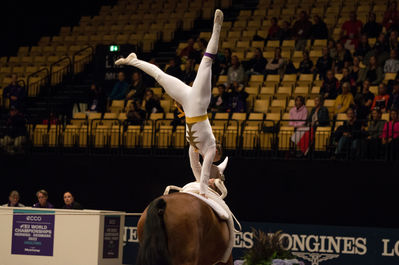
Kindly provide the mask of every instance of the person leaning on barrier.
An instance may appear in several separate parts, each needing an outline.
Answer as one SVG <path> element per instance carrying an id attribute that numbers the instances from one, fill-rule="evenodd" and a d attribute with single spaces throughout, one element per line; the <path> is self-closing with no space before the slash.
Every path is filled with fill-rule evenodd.
<path id="1" fill-rule="evenodd" d="M 20 197 L 19 192 L 15 190 L 14 190 L 10 192 L 9 197 L 9 202 L 1 206 L 10 207 L 24 207 L 26 206 L 20 203 L 19 204 Z"/>
<path id="2" fill-rule="evenodd" d="M 79 202 L 75 201 L 75 199 L 71 192 L 67 191 L 68 192 L 65 192 L 63 196 L 64 204 L 62 208 L 65 209 L 83 209 L 82 205 Z"/>
<path id="3" fill-rule="evenodd" d="M 48 192 L 42 189 L 43 190 L 39 190 L 36 194 L 37 198 L 38 198 L 38 202 L 33 205 L 33 208 L 54 208 L 54 206 L 49 202 L 48 201 Z"/>

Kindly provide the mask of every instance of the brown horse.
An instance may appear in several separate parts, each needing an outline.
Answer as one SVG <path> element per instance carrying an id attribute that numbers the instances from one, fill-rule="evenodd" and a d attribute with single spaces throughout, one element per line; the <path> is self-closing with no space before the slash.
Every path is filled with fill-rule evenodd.
<path id="1" fill-rule="evenodd" d="M 229 239 L 229 232 L 227 223 L 219 218 L 209 206 L 201 200 L 191 195 L 184 193 L 174 193 L 162 196 L 154 200 L 150 204 L 145 210 L 138 223 L 138 235 L 140 246 L 136 265 L 208 265 L 219 264 L 234 265 L 231 254 L 228 263 L 220 263 L 228 245 Z"/>

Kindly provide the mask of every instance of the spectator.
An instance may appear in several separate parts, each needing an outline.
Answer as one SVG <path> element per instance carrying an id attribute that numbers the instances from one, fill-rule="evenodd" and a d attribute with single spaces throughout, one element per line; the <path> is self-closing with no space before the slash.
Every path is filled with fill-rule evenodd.
<path id="1" fill-rule="evenodd" d="M 64 204 L 62 208 L 65 209 L 83 209 L 82 205 L 76 201 L 75 200 L 75 199 L 71 192 L 67 191 L 68 192 L 65 192 L 63 196 Z"/>
<path id="2" fill-rule="evenodd" d="M 0 138 L 0 147 L 9 153 L 19 152 L 22 151 L 23 143 L 25 142 L 26 138 L 27 131 L 26 126 L 26 121 L 24 117 L 14 105 L 10 109 L 8 118 L 7 119 L 5 132 L 3 138 Z"/>
<path id="3" fill-rule="evenodd" d="M 383 21 L 383 25 L 386 29 L 387 31 L 396 30 L 398 29 L 399 23 L 399 13 L 397 9 L 397 2 L 395 1 L 390 2 L 390 3 L 388 8 L 384 15 Z"/>
<path id="4" fill-rule="evenodd" d="M 314 61 L 310 60 L 309 53 L 308 51 L 303 51 L 303 59 L 300 63 L 299 65 L 298 72 L 302 74 L 311 74 L 313 71 L 313 62 Z"/>
<path id="5" fill-rule="evenodd" d="M 49 202 L 48 201 L 48 195 L 47 191 L 43 190 L 39 190 L 36 194 L 37 198 L 38 198 L 38 202 L 33 205 L 33 208 L 54 208 L 54 206 Z"/>
<path id="6" fill-rule="evenodd" d="M 329 52 L 327 48 L 323 48 L 322 51 L 322 57 L 318 58 L 316 65 L 316 71 L 319 75 L 320 79 L 325 79 L 327 71 L 331 70 L 332 69 L 333 59 L 330 57 Z"/>
<path id="7" fill-rule="evenodd" d="M 267 60 L 263 55 L 262 51 L 260 48 L 256 48 L 254 53 L 254 57 L 248 62 L 248 66 L 249 70 L 247 72 L 248 75 L 253 75 L 251 74 L 258 75 L 264 74 L 266 63 L 267 65 Z"/>
<path id="8" fill-rule="evenodd" d="M 350 74 L 349 69 L 346 67 L 345 66 L 342 70 L 342 79 L 340 80 L 340 84 L 339 91 L 342 91 L 342 85 L 347 82 L 348 83 L 350 84 L 350 92 L 353 94 L 351 95 L 356 95 L 356 83 L 355 78 L 354 80 Z"/>
<path id="9" fill-rule="evenodd" d="M 146 87 L 143 81 L 141 73 L 137 71 L 134 71 L 132 75 L 132 82 L 129 87 L 129 91 L 126 97 L 127 100 L 134 98 L 140 100 L 142 100 L 144 96 L 146 88 Z"/>
<path id="10" fill-rule="evenodd" d="M 338 42 L 337 45 L 337 55 L 335 58 L 335 65 L 334 63 L 337 72 L 341 72 L 342 68 L 344 67 L 348 67 L 350 62 L 353 60 L 351 55 L 350 51 L 343 46 L 342 43 Z"/>
<path id="11" fill-rule="evenodd" d="M 246 100 L 248 96 L 248 93 L 244 91 L 243 86 L 241 85 L 237 82 L 233 82 L 232 86 L 232 90 L 229 94 L 228 97 L 227 112 L 233 113 L 236 112 L 242 113 L 246 112 Z"/>
<path id="12" fill-rule="evenodd" d="M 381 111 L 378 109 L 374 109 L 371 116 L 371 120 L 369 123 L 367 134 L 367 146 L 368 154 L 369 158 L 373 158 L 374 159 L 379 157 L 379 155 L 381 148 L 381 136 L 386 122 L 383 120 L 381 120 Z"/>
<path id="13" fill-rule="evenodd" d="M 19 192 L 15 190 L 14 190 L 10 192 L 9 197 L 9 202 L 1 206 L 8 207 L 24 207 L 26 206 L 20 203 L 19 204 L 20 197 Z"/>
<path id="14" fill-rule="evenodd" d="M 227 108 L 229 97 L 228 99 L 229 96 L 226 91 L 226 87 L 222 84 L 217 86 L 218 90 L 218 94 L 212 97 L 210 105 L 210 111 L 213 112 L 225 112 Z"/>
<path id="15" fill-rule="evenodd" d="M 307 118 L 308 118 L 308 113 L 307 109 L 305 105 L 305 98 L 302 96 L 297 96 L 295 99 L 295 106 L 291 108 L 291 109 L 289 113 L 289 119 L 290 117 L 289 125 L 294 127 L 296 128 L 305 126 Z"/>
<path id="16" fill-rule="evenodd" d="M 23 107 L 24 100 L 25 96 L 25 89 L 18 84 L 18 77 L 15 73 L 11 75 L 11 82 L 8 86 L 4 88 L 3 93 L 3 100 L 8 98 L 9 102 L 9 107 L 13 106 L 19 109 L 22 109 Z"/>
<path id="17" fill-rule="evenodd" d="M 363 25 L 361 21 L 357 19 L 357 17 L 356 12 L 352 11 L 351 13 L 350 11 L 350 19 L 343 24 L 341 28 L 341 40 L 343 41 L 345 48 L 350 49 L 352 49 L 357 48 L 358 42 L 362 31 L 362 27 Z"/>
<path id="18" fill-rule="evenodd" d="M 149 89 L 147 89 L 144 98 L 143 103 L 143 107 L 148 115 L 149 115 L 152 113 L 159 113 L 164 112 L 164 111 L 160 104 L 160 100 L 155 96 L 154 95 L 153 90 Z"/>
<path id="19" fill-rule="evenodd" d="M 266 70 L 266 74 L 280 74 L 284 67 L 284 60 L 281 56 L 281 48 L 277 47 L 278 48 L 275 48 L 274 58 L 270 61 L 267 64 L 265 68 Z"/>
<path id="20" fill-rule="evenodd" d="M 102 88 L 98 86 L 99 85 L 93 83 L 90 87 L 88 99 L 88 112 L 97 112 L 101 113 L 105 112 L 106 102 L 106 98 L 103 93 Z"/>
<path id="21" fill-rule="evenodd" d="M 370 81 L 366 80 L 362 83 L 362 87 L 361 92 L 356 95 L 355 99 L 355 103 L 357 107 L 357 116 L 360 120 L 364 120 L 368 119 L 368 116 L 371 110 L 371 109 L 375 95 L 369 90 L 370 86 Z"/>
<path id="22" fill-rule="evenodd" d="M 332 70 L 328 70 L 327 73 L 326 77 L 320 89 L 320 95 L 323 96 L 324 99 L 336 99 L 336 98 L 338 94 L 339 86 L 339 82 L 335 77 Z"/>
<path id="23" fill-rule="evenodd" d="M 334 106 L 335 111 L 334 114 L 345 113 L 352 104 L 354 104 L 354 100 L 353 96 L 350 91 L 351 88 L 349 83 L 348 82 L 344 82 L 342 86 L 342 93 L 337 96 L 335 103 L 335 108 Z"/>
<path id="24" fill-rule="evenodd" d="M 296 40 L 296 47 L 295 45 L 296 50 L 304 50 L 306 46 L 307 42 L 307 39 L 309 39 L 311 35 L 312 26 L 312 22 L 309 21 L 306 11 L 301 11 L 299 14 L 299 20 L 297 20 L 293 26 L 292 30 L 294 39 Z"/>
<path id="25" fill-rule="evenodd" d="M 385 123 L 382 135 L 381 134 L 382 142 L 388 151 L 388 155 L 390 153 L 391 157 L 393 158 L 397 157 L 399 148 L 399 129 L 398 110 L 396 109 L 391 109 L 390 116 L 390 121 L 386 123 Z"/>
<path id="26" fill-rule="evenodd" d="M 129 84 L 125 81 L 125 75 L 122 71 L 118 73 L 118 80 L 115 84 L 111 93 L 109 96 L 109 99 L 112 100 L 124 100 L 128 91 Z"/>
<path id="27" fill-rule="evenodd" d="M 240 63 L 240 62 L 237 56 L 233 55 L 235 56 L 232 56 L 231 66 L 228 68 L 227 75 L 227 79 L 228 79 L 227 83 L 229 87 L 235 82 L 242 84 L 244 83 L 245 77 L 244 69 Z"/>
<path id="28" fill-rule="evenodd" d="M 57 116 L 53 113 L 55 112 L 50 112 L 48 117 L 45 119 L 43 119 L 42 124 L 45 125 L 55 125 L 59 124 L 59 120 Z"/>
<path id="29" fill-rule="evenodd" d="M 364 58 L 371 50 L 371 48 L 369 44 L 367 35 L 366 34 L 362 34 L 360 40 L 360 42 L 354 54 L 354 56 L 359 56 L 357 57 Z"/>
<path id="30" fill-rule="evenodd" d="M 144 123 L 146 116 L 146 112 L 142 109 L 140 108 L 139 101 L 137 100 L 133 100 L 129 102 L 126 108 L 126 115 L 127 119 L 126 121 L 126 125 L 141 125 Z"/>
<path id="31" fill-rule="evenodd" d="M 278 21 L 276 17 L 272 17 L 274 18 L 271 18 L 271 25 L 268 32 L 267 39 L 270 40 L 278 40 L 279 38 L 279 34 L 281 29 L 280 28 L 278 25 Z"/>
<path id="32" fill-rule="evenodd" d="M 388 41 L 389 51 L 394 50 L 398 50 L 399 45 L 398 38 L 398 32 L 395 30 L 390 32 Z"/>
<path id="33" fill-rule="evenodd" d="M 196 72 L 194 69 L 194 60 L 192 59 L 187 59 L 185 64 L 185 68 L 183 72 L 182 73 L 182 81 L 188 85 L 190 85 L 190 87 L 195 79 L 197 73 Z"/>
<path id="34" fill-rule="evenodd" d="M 206 40 L 202 38 L 198 38 L 197 41 L 196 46 L 196 55 L 195 62 L 199 64 L 206 50 L 207 45 L 207 41 Z"/>
<path id="35" fill-rule="evenodd" d="M 316 39 L 327 39 L 328 37 L 328 29 L 326 24 L 321 18 L 319 15 L 315 15 L 314 18 L 314 23 L 311 28 L 311 37 L 313 40 Z"/>
<path id="36" fill-rule="evenodd" d="M 327 43 L 327 47 L 328 53 L 329 54 L 331 58 L 335 58 L 337 55 L 336 43 L 335 40 L 331 39 L 329 39 Z"/>
<path id="37" fill-rule="evenodd" d="M 392 96 L 391 94 L 388 103 L 388 109 L 399 109 L 399 82 L 397 81 L 395 81 L 393 85 L 393 87 Z"/>
<path id="38" fill-rule="evenodd" d="M 376 22 L 376 14 L 372 12 L 371 11 L 368 17 L 368 22 L 364 25 L 362 33 L 364 34 L 369 38 L 377 38 L 382 31 L 382 25 Z"/>
<path id="39" fill-rule="evenodd" d="M 378 37 L 375 44 L 373 48 L 374 52 L 374 54 L 378 59 L 379 62 L 384 62 L 389 56 L 389 52 L 388 54 L 389 48 L 389 47 L 385 39 L 385 37 L 384 33 L 381 33 Z"/>
<path id="40" fill-rule="evenodd" d="M 170 59 L 169 64 L 166 69 L 165 71 L 166 73 L 179 79 L 181 78 L 182 74 L 182 72 L 180 66 L 180 59 L 181 58 L 178 57 Z"/>
<path id="41" fill-rule="evenodd" d="M 375 56 L 371 56 L 369 60 L 369 64 L 368 65 L 365 69 L 361 69 L 360 74 L 359 72 L 358 82 L 362 82 L 366 79 L 370 81 L 371 85 L 377 85 L 381 83 L 383 79 L 383 71 L 381 67 L 377 65 L 377 59 Z"/>
<path id="42" fill-rule="evenodd" d="M 357 57 L 353 57 L 353 61 L 352 64 L 349 69 L 350 69 L 350 75 L 351 79 L 352 79 L 356 81 L 359 79 L 359 73 L 361 68 L 360 67 L 360 59 Z"/>
<path id="43" fill-rule="evenodd" d="M 385 84 L 381 83 L 378 87 L 378 95 L 374 97 L 373 103 L 371 108 L 373 109 L 376 108 L 380 109 L 382 113 L 385 113 L 387 110 L 389 99 L 390 97 L 388 93 L 387 95 L 387 89 Z"/>
<path id="44" fill-rule="evenodd" d="M 319 126 L 329 126 L 329 114 L 328 110 L 324 105 L 324 101 L 322 96 L 321 95 L 317 95 L 314 99 L 314 103 L 315 105 L 312 109 L 307 119 L 307 123 L 310 124 L 313 128 Z"/>
<path id="45" fill-rule="evenodd" d="M 156 86 L 156 82 L 154 78 L 147 74 L 143 72 L 142 74 L 142 78 L 143 82 L 145 85 L 145 87 L 154 87 Z M 149 62 L 150 63 L 159 67 L 159 65 L 157 63 L 155 58 L 151 58 Z"/>
<path id="46" fill-rule="evenodd" d="M 279 32 L 279 38 L 280 42 L 284 41 L 285 40 L 289 40 L 291 39 L 293 34 L 291 29 L 290 28 L 290 23 L 287 21 L 283 21 L 282 26 Z"/>
<path id="47" fill-rule="evenodd" d="M 173 127 L 173 131 L 175 131 L 177 126 L 185 126 L 185 117 L 183 113 L 182 107 L 179 103 L 175 101 L 175 105 L 176 107 L 173 113 L 174 115 L 174 117 L 170 125 L 174 126 Z"/>
<path id="48" fill-rule="evenodd" d="M 397 51 L 396 49 L 392 49 L 390 52 L 390 59 L 386 60 L 384 67 L 384 73 L 397 73 L 399 70 L 399 61 L 397 57 Z"/>
<path id="49" fill-rule="evenodd" d="M 338 143 L 337 147 L 335 151 L 335 155 L 343 155 L 346 151 L 350 151 L 351 157 L 355 156 L 356 157 L 360 156 L 360 147 L 365 135 L 364 127 L 363 122 L 357 119 L 354 109 L 350 108 L 346 111 L 347 117 L 347 121 L 344 121 L 343 125 L 338 127 L 335 133 L 335 137 Z"/>
<path id="50" fill-rule="evenodd" d="M 181 50 L 180 54 L 178 55 L 182 58 L 188 59 L 186 58 L 194 59 L 196 55 L 195 56 L 196 52 L 194 48 L 194 44 L 195 42 L 193 38 L 189 38 L 191 39 L 188 39 L 187 46 Z"/>
<path id="51" fill-rule="evenodd" d="M 221 75 L 226 75 L 228 71 L 228 69 L 231 65 L 232 57 L 232 52 L 230 48 L 225 48 L 224 51 L 223 55 L 219 54 L 217 61 L 218 61 L 218 67 L 219 65 L 218 73 Z"/>

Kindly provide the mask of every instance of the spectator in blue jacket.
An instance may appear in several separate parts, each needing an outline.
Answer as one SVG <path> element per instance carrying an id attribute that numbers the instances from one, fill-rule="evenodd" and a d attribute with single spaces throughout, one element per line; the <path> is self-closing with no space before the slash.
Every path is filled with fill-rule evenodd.
<path id="1" fill-rule="evenodd" d="M 125 75 L 122 71 L 118 73 L 118 80 L 115 84 L 111 93 L 109 96 L 109 99 L 112 100 L 124 100 L 128 91 L 129 84 L 125 81 Z"/>
<path id="2" fill-rule="evenodd" d="M 18 78 L 17 74 L 12 74 L 12 80 L 10 84 L 8 86 L 4 88 L 3 95 L 3 99 L 9 99 L 10 103 L 10 107 L 13 106 L 19 109 L 21 109 L 23 104 L 23 101 L 25 97 L 25 89 L 18 84 Z"/>

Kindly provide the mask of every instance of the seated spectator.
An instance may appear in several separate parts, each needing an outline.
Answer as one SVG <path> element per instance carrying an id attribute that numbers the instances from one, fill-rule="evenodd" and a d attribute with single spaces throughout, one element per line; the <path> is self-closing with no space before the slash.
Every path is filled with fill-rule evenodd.
<path id="1" fill-rule="evenodd" d="M 329 126 L 329 113 L 328 109 L 324 106 L 324 101 L 322 96 L 321 95 L 317 95 L 314 99 L 314 103 L 315 105 L 312 109 L 307 119 L 307 123 L 310 124 L 313 128 L 319 126 L 323 127 L 325 126 Z"/>
<path id="2" fill-rule="evenodd" d="M 338 95 L 335 102 L 334 113 L 335 115 L 341 113 L 345 113 L 352 104 L 354 104 L 354 100 L 353 96 L 350 91 L 351 88 L 349 83 L 348 82 L 344 82 L 342 86 L 342 93 Z"/>
<path id="3" fill-rule="evenodd" d="M 25 94 L 25 89 L 18 84 L 18 77 L 15 73 L 11 75 L 12 80 L 10 84 L 6 87 L 4 88 L 3 93 L 3 100 L 8 99 L 9 101 L 9 106 L 11 107 L 15 107 L 19 109 L 23 109 Z"/>
<path id="4" fill-rule="evenodd" d="M 147 74 L 143 72 L 142 73 L 142 79 L 145 86 L 146 87 L 155 87 L 156 85 L 156 80 L 154 78 Z M 157 66 L 159 69 L 159 65 L 157 63 L 155 58 L 151 58 L 149 62 L 150 63 Z"/>
<path id="5" fill-rule="evenodd" d="M 9 197 L 9 202 L 1 206 L 8 207 L 24 207 L 26 206 L 20 203 L 19 204 L 20 197 L 19 192 L 15 190 L 14 190 L 10 192 Z"/>
<path id="6" fill-rule="evenodd" d="M 144 83 L 140 72 L 136 71 L 137 72 L 133 72 L 132 77 L 132 82 L 129 87 L 129 91 L 126 97 L 127 100 L 135 98 L 135 99 L 142 100 L 144 96 L 146 88 L 147 88 Z"/>
<path id="7" fill-rule="evenodd" d="M 93 83 L 92 85 L 91 83 L 88 99 L 88 112 L 97 112 L 101 113 L 105 112 L 106 104 L 106 98 L 103 93 L 102 88 L 98 86 L 99 85 Z"/>
<path id="8" fill-rule="evenodd" d="M 83 209 L 82 205 L 76 201 L 75 200 L 75 199 L 71 192 L 67 191 L 68 192 L 65 192 L 63 196 L 64 204 L 62 208 L 65 209 Z"/>
<path id="9" fill-rule="evenodd" d="M 357 56 L 361 58 L 361 59 L 365 57 L 371 50 L 371 48 L 369 44 L 367 35 L 366 34 L 362 34 L 360 40 L 359 44 L 355 51 L 354 56 Z"/>
<path id="10" fill-rule="evenodd" d="M 115 84 L 111 93 L 109 96 L 109 100 L 124 100 L 128 91 L 129 84 L 125 81 L 125 75 L 122 71 L 118 73 L 118 80 Z"/>
<path id="11" fill-rule="evenodd" d="M 160 113 L 164 112 L 164 111 L 160 104 L 160 100 L 156 97 L 151 89 L 147 89 L 144 97 L 143 104 L 143 110 L 144 108 L 146 112 L 149 116 L 152 113 Z"/>
<path id="12" fill-rule="evenodd" d="M 396 30 L 399 28 L 399 13 L 397 9 L 397 3 L 396 1 L 391 1 L 387 10 L 384 14 L 383 23 L 382 23 L 384 27 L 385 27 L 387 31 Z"/>
<path id="13" fill-rule="evenodd" d="M 198 38 L 196 44 L 194 46 L 196 50 L 196 54 L 195 63 L 200 63 L 201 60 L 206 50 L 207 45 L 207 41 L 206 40 L 202 38 Z"/>
<path id="14" fill-rule="evenodd" d="M 315 15 L 314 18 L 314 23 L 311 28 L 311 39 L 315 40 L 316 39 L 327 39 L 328 37 L 328 29 L 326 24 L 321 18 L 319 15 Z"/>
<path id="15" fill-rule="evenodd" d="M 371 85 L 376 85 L 380 84 L 383 80 L 383 71 L 381 67 L 377 65 L 377 60 L 375 56 L 371 56 L 369 60 L 369 64 L 368 65 L 365 69 L 361 69 L 357 82 L 362 82 L 366 79 L 370 81 Z"/>
<path id="16" fill-rule="evenodd" d="M 390 32 L 389 35 L 388 43 L 389 51 L 394 50 L 398 50 L 399 46 L 398 37 L 398 32 L 395 30 L 394 30 Z"/>
<path id="17" fill-rule="evenodd" d="M 284 67 L 284 60 L 281 55 L 281 48 L 278 47 L 275 49 L 274 58 L 268 62 L 265 68 L 266 70 L 266 74 L 280 74 Z"/>
<path id="18" fill-rule="evenodd" d="M 399 70 L 399 60 L 397 57 L 397 51 L 396 49 L 392 49 L 390 52 L 390 59 L 386 60 L 384 67 L 384 73 L 397 73 Z"/>
<path id="19" fill-rule="evenodd" d="M 188 85 L 190 85 L 190 87 L 195 79 L 197 73 L 196 72 L 194 69 L 195 65 L 194 64 L 194 60 L 192 59 L 187 59 L 185 64 L 185 68 L 183 72 L 182 71 L 182 76 L 181 80 Z"/>
<path id="20" fill-rule="evenodd" d="M 292 39 L 293 34 L 291 29 L 290 27 L 290 23 L 287 21 L 283 21 L 282 26 L 280 29 L 279 34 L 279 38 L 280 42 L 285 41 L 283 40 L 288 40 Z"/>
<path id="21" fill-rule="evenodd" d="M 231 65 L 232 57 L 232 52 L 230 48 L 225 48 L 223 54 L 218 54 L 216 62 L 217 66 L 218 64 L 217 70 L 218 68 L 217 73 L 221 75 L 226 75 L 228 71 L 228 69 Z"/>
<path id="22" fill-rule="evenodd" d="M 226 91 L 226 87 L 222 84 L 220 85 L 218 85 L 218 94 L 214 96 L 212 96 L 210 104 L 210 111 L 213 112 L 226 112 L 227 107 L 228 103 L 229 97 L 228 93 Z"/>
<path id="23" fill-rule="evenodd" d="M 350 18 L 348 21 L 344 22 L 341 28 L 341 39 L 344 43 L 344 47 L 348 49 L 356 49 L 358 44 L 363 25 L 361 21 L 357 19 L 357 15 L 356 12 L 352 11 L 351 13 L 350 11 Z"/>
<path id="24" fill-rule="evenodd" d="M 367 80 L 365 80 L 362 85 L 362 89 L 361 89 L 360 93 L 356 94 L 355 101 L 355 103 L 357 107 L 356 112 L 357 110 L 357 116 L 360 120 L 364 120 L 368 119 L 368 115 L 370 114 L 371 109 L 375 95 L 369 90 L 370 86 L 370 82 Z"/>
<path id="25" fill-rule="evenodd" d="M 181 78 L 182 74 L 182 72 L 180 66 L 180 59 L 181 58 L 177 57 L 169 60 L 169 64 L 164 72 L 179 79 Z"/>
<path id="26" fill-rule="evenodd" d="M 280 28 L 278 24 L 278 21 L 276 17 L 272 17 L 274 18 L 271 18 L 271 24 L 268 32 L 267 39 L 268 40 L 279 40 L 279 34 L 281 29 Z"/>
<path id="27" fill-rule="evenodd" d="M 341 93 L 342 89 L 342 85 L 347 82 L 348 83 L 350 84 L 350 93 L 351 91 L 352 95 L 356 95 L 356 80 L 351 77 L 353 76 L 351 76 L 348 68 L 346 67 L 345 66 L 342 70 L 342 78 L 340 81 L 340 85 L 339 90 Z"/>
<path id="28" fill-rule="evenodd" d="M 292 30 L 293 36 L 296 41 L 296 45 L 295 46 L 296 50 L 304 50 L 306 46 L 307 42 L 307 39 L 309 39 L 311 35 L 312 26 L 312 22 L 310 21 L 309 20 L 308 15 L 305 11 L 301 11 L 299 14 L 299 18 L 294 24 L 292 28 Z"/>
<path id="29" fill-rule="evenodd" d="M 377 38 L 382 31 L 382 26 L 381 24 L 376 22 L 376 14 L 372 12 L 371 11 L 368 17 L 368 21 L 364 26 L 362 32 L 364 34 L 369 38 Z"/>
<path id="30" fill-rule="evenodd" d="M 142 109 L 140 107 L 139 101 L 137 100 L 131 100 L 133 101 L 129 102 L 126 108 L 126 117 L 127 117 L 126 121 L 126 125 L 141 125 L 144 123 L 146 116 L 146 112 Z"/>
<path id="31" fill-rule="evenodd" d="M 322 57 L 318 58 L 316 65 L 316 73 L 318 73 L 320 78 L 320 79 L 324 80 L 326 76 L 327 71 L 331 70 L 332 68 L 333 63 L 333 59 L 330 57 L 329 52 L 327 48 L 323 48 L 322 51 Z"/>
<path id="32" fill-rule="evenodd" d="M 337 97 L 339 90 L 339 81 L 335 77 L 332 70 L 328 70 L 327 73 L 326 77 L 320 89 L 320 95 L 323 96 L 324 99 L 334 99 Z"/>
<path id="33" fill-rule="evenodd" d="M 259 75 L 264 74 L 266 63 L 267 65 L 267 60 L 263 55 L 262 51 L 260 48 L 256 48 L 254 53 L 254 57 L 249 61 L 247 65 L 249 70 L 247 72 L 248 75 Z"/>
<path id="34" fill-rule="evenodd" d="M 308 113 L 307 109 L 305 105 L 305 98 L 302 96 L 297 96 L 295 99 L 295 106 L 291 108 L 291 109 L 289 113 L 289 119 L 290 117 L 289 125 L 294 127 L 296 128 L 305 126 L 307 118 L 308 118 Z"/>
<path id="35" fill-rule="evenodd" d="M 310 60 L 309 53 L 308 51 L 304 51 L 303 54 L 303 59 L 300 63 L 299 65 L 298 72 L 302 74 L 309 74 L 313 73 L 313 62 L 314 61 Z"/>
<path id="36" fill-rule="evenodd" d="M 377 108 L 380 109 L 382 113 L 385 113 L 387 110 L 389 99 L 390 97 L 388 93 L 387 94 L 387 89 L 385 84 L 381 83 L 378 87 L 378 95 L 375 96 L 373 102 L 371 109 Z"/>
<path id="37" fill-rule="evenodd" d="M 391 109 L 390 116 L 390 121 L 385 123 L 382 135 L 381 134 L 382 142 L 385 145 L 388 152 L 393 158 L 397 157 L 399 148 L 399 127 L 398 110 L 396 109 Z"/>
<path id="38" fill-rule="evenodd" d="M 393 88 L 392 95 L 390 95 L 388 103 L 388 109 L 399 109 L 399 82 L 397 81 L 395 81 L 393 85 Z"/>
<path id="39" fill-rule="evenodd" d="M 374 159 L 379 157 L 379 154 L 381 150 L 381 136 L 386 122 L 384 120 L 380 120 L 382 115 L 380 109 L 374 109 L 371 114 L 371 120 L 368 127 L 367 134 L 367 143 L 368 157 Z"/>
<path id="40" fill-rule="evenodd" d="M 383 33 L 381 33 L 378 37 L 375 44 L 374 43 L 373 51 L 375 56 L 380 60 L 377 61 L 381 62 L 385 61 L 389 56 L 389 46 L 387 42 L 386 43 L 385 34 Z"/>
<path id="41" fill-rule="evenodd" d="M 54 208 L 54 206 L 49 202 L 48 201 L 48 195 L 47 191 L 43 190 L 39 190 L 36 194 L 37 198 L 38 198 L 38 202 L 33 205 L 33 208 Z"/>
<path id="42" fill-rule="evenodd" d="M 237 56 L 233 55 L 235 56 L 232 56 L 231 66 L 228 68 L 227 75 L 227 84 L 229 88 L 234 82 L 240 83 L 238 84 L 243 84 L 245 80 L 245 74 L 243 66 L 241 65 L 239 60 Z"/>
<path id="43" fill-rule="evenodd" d="M 337 147 L 335 151 L 335 155 L 342 155 L 349 150 L 352 157 L 360 157 L 360 147 L 364 138 L 365 134 L 365 128 L 363 122 L 357 119 L 354 109 L 350 108 L 346 111 L 347 117 L 347 121 L 344 121 L 343 125 L 338 127 L 335 133 L 335 138 L 338 143 Z"/>
<path id="44" fill-rule="evenodd" d="M 331 39 L 329 39 L 327 43 L 327 47 L 328 53 L 331 58 L 335 58 L 337 55 L 336 43 L 335 40 Z"/>
<path id="45" fill-rule="evenodd" d="M 351 55 L 350 51 L 343 46 L 342 43 L 338 42 L 337 45 L 337 54 L 335 58 L 335 65 L 334 63 L 337 72 L 341 72 L 342 68 L 347 67 L 348 67 L 350 62 L 353 60 Z"/>
<path id="46" fill-rule="evenodd" d="M 174 115 L 174 117 L 170 125 L 174 126 L 173 127 L 173 131 L 175 131 L 177 126 L 185 126 L 185 117 L 184 115 L 182 106 L 177 102 L 175 100 L 175 105 L 176 107 L 173 113 Z"/>
<path id="47" fill-rule="evenodd" d="M 242 85 L 241 85 L 237 82 L 233 82 L 232 87 L 232 91 L 229 93 L 228 98 L 227 110 L 225 111 L 232 113 L 237 112 L 242 113 L 246 112 L 246 100 L 248 96 L 248 93 L 244 90 Z"/>
<path id="48" fill-rule="evenodd" d="M 193 59 L 196 57 L 196 52 L 194 48 L 194 44 L 195 42 L 193 38 L 189 38 L 187 42 L 187 46 L 181 50 L 179 56 L 186 59 L 188 58 Z"/>
<path id="49" fill-rule="evenodd" d="M 0 138 L 0 147 L 5 151 L 9 153 L 21 152 L 27 135 L 26 121 L 24 117 L 14 105 L 10 109 L 6 124 L 4 133 L 3 138 Z"/>
<path id="50" fill-rule="evenodd" d="M 360 59 L 357 57 L 353 57 L 352 65 L 349 67 L 350 73 L 351 80 L 352 79 L 356 81 L 356 84 L 358 84 L 357 81 L 359 77 L 359 73 L 361 68 L 360 67 Z"/>

